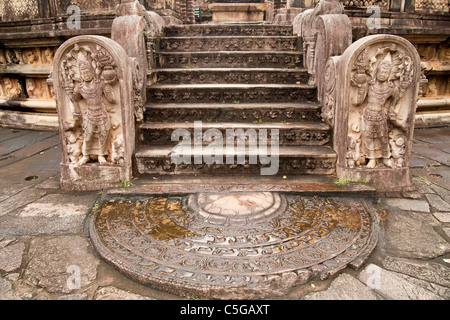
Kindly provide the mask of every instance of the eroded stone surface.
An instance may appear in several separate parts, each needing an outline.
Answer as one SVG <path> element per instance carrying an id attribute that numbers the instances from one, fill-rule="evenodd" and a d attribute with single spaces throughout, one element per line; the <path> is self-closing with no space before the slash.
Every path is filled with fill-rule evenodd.
<path id="1" fill-rule="evenodd" d="M 22 260 L 22 256 L 25 248 L 25 244 L 21 242 L 9 245 L 2 249 L 0 249 L 0 270 L 7 272 L 11 272 L 19 268 L 21 264 Z"/>
<path id="2" fill-rule="evenodd" d="M 402 210 L 409 211 L 430 212 L 430 208 L 428 202 L 421 200 L 416 200 L 400 198 L 393 198 L 391 199 L 385 199 L 384 202 L 389 206 L 397 208 Z"/>
<path id="3" fill-rule="evenodd" d="M 81 293 L 83 294 L 75 294 L 62 296 L 57 299 L 58 300 L 70 300 L 68 301 L 77 300 L 87 300 L 87 294 L 85 293 Z"/>
<path id="4" fill-rule="evenodd" d="M 37 200 L 44 196 L 47 192 L 44 190 L 37 189 L 31 188 L 33 189 L 26 189 L 22 191 L 17 194 L 10 197 L 1 202 L 0 211 L 0 216 L 5 215 L 22 206 L 24 206 Z"/>
<path id="5" fill-rule="evenodd" d="M 78 276 L 75 271 L 79 270 L 80 280 L 80 286 L 84 287 L 89 284 L 96 278 L 97 268 L 100 261 L 96 258 L 90 250 L 90 246 L 89 242 L 86 238 L 78 236 L 67 236 L 69 237 L 45 238 L 37 238 L 32 241 L 30 247 L 29 262 L 25 270 L 24 277 L 26 283 L 30 285 L 45 288 L 48 292 L 61 293 L 70 293 L 77 282 L 71 282 L 71 276 Z"/>
<path id="6" fill-rule="evenodd" d="M 359 274 L 359 280 L 372 286 L 375 292 L 388 299 L 399 300 L 443 300 L 448 299 L 449 293 L 448 288 L 431 284 L 425 281 L 416 279 L 409 276 L 394 272 L 388 271 L 375 265 L 371 264 Z"/>
<path id="7" fill-rule="evenodd" d="M 443 200 L 439 195 L 433 194 L 427 194 L 426 196 L 431 206 L 432 207 L 439 211 L 450 211 L 450 204 Z"/>
<path id="8" fill-rule="evenodd" d="M 93 300 L 154 300 L 154 299 L 137 294 L 117 288 L 113 286 L 107 286 L 109 287 L 104 287 L 97 290 L 94 295 Z"/>
<path id="9" fill-rule="evenodd" d="M 393 257 L 386 257 L 382 263 L 383 267 L 389 270 L 397 272 L 430 282 L 438 284 L 443 286 L 450 287 L 450 268 L 444 265 L 435 263 L 428 263 L 413 261 L 406 260 Z"/>
<path id="10" fill-rule="evenodd" d="M 5 298 L 6 294 L 12 290 L 12 286 L 10 282 L 9 281 L 5 279 L 0 276 L 0 299 Z"/>
<path id="11" fill-rule="evenodd" d="M 418 213 L 403 213 L 391 212 L 388 220 L 384 250 L 390 252 L 399 257 L 418 259 L 432 259 L 450 252 L 450 244 L 437 233 L 433 227 L 437 225 L 436 220 L 430 215 Z"/>
<path id="12" fill-rule="evenodd" d="M 380 300 L 383 298 L 377 294 L 364 284 L 357 279 L 347 274 L 343 274 L 333 281 L 331 285 L 327 290 L 310 294 L 304 297 L 305 300 Z"/>
<path id="13" fill-rule="evenodd" d="M 450 223 L 450 212 L 437 212 L 433 213 L 433 216 L 442 223 Z"/>

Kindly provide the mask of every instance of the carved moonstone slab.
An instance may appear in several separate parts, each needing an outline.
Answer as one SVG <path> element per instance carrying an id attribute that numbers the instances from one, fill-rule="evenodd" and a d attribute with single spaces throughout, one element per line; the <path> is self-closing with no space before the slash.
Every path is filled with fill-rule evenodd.
<path id="1" fill-rule="evenodd" d="M 81 36 L 70 39 L 61 46 L 56 53 L 53 66 L 53 80 L 56 97 L 59 120 L 59 126 L 63 155 L 61 165 L 61 186 L 67 190 L 96 190 L 116 185 L 122 181 L 131 179 L 131 156 L 134 149 L 134 123 L 132 74 L 131 61 L 122 47 L 113 40 L 98 36 Z"/>
<path id="2" fill-rule="evenodd" d="M 334 133 L 334 147 L 338 154 L 338 163 L 337 172 L 339 179 L 365 180 L 371 183 L 379 192 L 408 190 L 412 185 L 410 170 L 410 157 L 414 126 L 414 116 L 416 109 L 421 75 L 420 58 L 414 46 L 404 38 L 390 35 L 376 35 L 363 38 L 352 44 L 339 58 L 333 57 L 334 61 L 329 61 L 330 68 L 336 66 L 336 79 Z M 333 110 L 333 105 L 329 104 L 326 110 Z"/>

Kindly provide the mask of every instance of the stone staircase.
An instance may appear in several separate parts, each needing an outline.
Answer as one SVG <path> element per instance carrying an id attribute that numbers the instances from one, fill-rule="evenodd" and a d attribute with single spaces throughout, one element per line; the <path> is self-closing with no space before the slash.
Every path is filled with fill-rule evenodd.
<path id="1" fill-rule="evenodd" d="M 135 171 L 140 175 L 182 175 L 199 174 L 222 175 L 237 174 L 260 175 L 259 164 L 226 164 L 225 158 L 222 164 L 186 164 L 174 164 L 171 160 L 171 152 L 178 143 L 170 140 L 175 129 L 184 129 L 194 135 L 194 122 L 201 121 L 203 132 L 209 129 L 217 129 L 225 135 L 228 129 L 258 130 L 267 129 L 268 134 L 274 129 L 279 129 L 279 175 L 297 175 L 308 174 L 329 175 L 335 171 L 336 155 L 331 146 L 331 128 L 321 120 L 321 107 L 317 101 L 317 89 L 308 84 L 308 74 L 302 66 L 301 44 L 292 33 L 292 27 L 271 25 L 185 25 L 165 27 L 156 55 L 158 65 L 153 74 L 147 90 L 148 103 L 145 107 L 144 122 L 138 126 L 138 142 L 134 157 Z"/>

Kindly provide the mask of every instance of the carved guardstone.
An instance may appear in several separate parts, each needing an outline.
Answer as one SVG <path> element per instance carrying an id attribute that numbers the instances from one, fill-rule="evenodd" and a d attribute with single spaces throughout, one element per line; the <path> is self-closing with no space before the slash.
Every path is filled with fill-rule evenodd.
<path id="1" fill-rule="evenodd" d="M 330 90 L 326 111 L 330 124 L 334 122 L 334 147 L 338 155 L 337 175 L 339 179 L 364 180 L 369 182 L 380 192 L 408 190 L 412 185 L 410 170 L 410 157 L 414 126 L 414 117 L 416 109 L 421 76 L 420 57 L 412 44 L 403 38 L 391 35 L 376 35 L 363 38 L 354 43 L 339 57 L 333 57 L 328 61 L 327 78 L 332 79 L 332 72 L 336 72 L 334 85 L 336 89 Z M 327 86 L 327 89 L 333 87 L 333 80 Z"/>
<path id="2" fill-rule="evenodd" d="M 135 134 L 134 123 L 134 105 L 132 67 L 132 63 L 125 51 L 119 44 L 112 40 L 101 36 L 80 36 L 71 39 L 64 43 L 58 50 L 55 56 L 52 75 L 58 110 L 60 136 L 62 144 L 61 181 L 62 188 L 66 190 L 98 190 L 106 187 L 115 186 L 125 180 L 131 180 L 132 170 L 131 156 L 134 149 Z"/>
<path id="3" fill-rule="evenodd" d="M 344 5 L 338 0 L 321 0 L 314 9 L 309 9 L 297 15 L 293 22 L 293 32 L 303 39 L 303 50 L 304 56 L 303 63 L 309 74 L 309 84 L 313 85 L 317 85 L 319 102 L 323 102 L 324 96 L 324 81 L 325 69 L 327 61 L 331 56 L 336 56 L 342 54 L 352 41 L 352 26 L 349 18 L 344 13 Z"/>

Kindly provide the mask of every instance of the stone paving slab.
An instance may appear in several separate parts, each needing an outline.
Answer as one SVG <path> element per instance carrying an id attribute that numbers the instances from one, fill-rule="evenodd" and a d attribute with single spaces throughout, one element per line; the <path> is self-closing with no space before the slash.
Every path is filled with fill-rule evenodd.
<path id="1" fill-rule="evenodd" d="M 54 132 L 42 134 L 36 131 L 0 128 L 0 143 L 3 147 L 0 165 L 0 300 L 84 300 L 192 299 L 155 290 L 131 280 L 106 263 L 94 249 L 88 236 L 86 225 L 86 218 L 101 196 L 96 193 L 62 192 L 59 183 L 59 166 L 61 154 L 57 136 Z M 361 269 L 343 269 L 330 279 L 297 286 L 282 299 L 304 299 L 313 300 L 334 299 L 388 299 L 449 300 L 450 238 L 450 174 L 448 163 L 450 128 L 416 129 L 413 150 L 413 184 L 417 191 L 413 198 L 398 193 L 394 198 L 381 194 L 375 196 L 373 204 L 381 222 L 378 246 Z M 72 266 L 79 266 L 80 288 L 76 287 L 77 269 Z M 34 180 L 25 180 L 31 176 L 39 176 Z"/>
<path id="2" fill-rule="evenodd" d="M 0 158 L 3 158 L 8 155 L 19 151 L 17 150 L 22 150 L 21 153 L 26 154 L 27 149 L 31 146 L 37 146 L 41 141 L 54 136 L 58 134 L 54 132 L 41 132 L 37 133 L 32 131 L 30 131 L 23 135 L 10 139 L 0 142 Z"/>
<path id="3" fill-rule="evenodd" d="M 432 284 L 426 281 L 416 279 L 406 275 L 394 272 L 388 271 L 375 265 L 370 264 L 360 273 L 359 278 L 363 283 L 368 283 L 373 289 L 376 292 L 386 299 L 397 300 L 448 300 L 450 291 L 447 288 Z"/>
<path id="4" fill-rule="evenodd" d="M 36 186 L 39 183 L 48 178 L 59 174 L 59 166 L 61 159 L 61 152 L 59 146 L 56 148 L 51 148 L 42 154 L 36 154 L 30 157 L 24 158 L 17 158 L 17 161 L 0 168 L 0 192 L 0 196 L 12 196 L 28 188 Z M 34 175 L 38 178 L 33 179 Z"/>
<path id="5" fill-rule="evenodd" d="M 381 249 L 398 257 L 417 259 L 434 259 L 440 256 L 450 253 L 450 243 L 435 230 L 441 226 L 434 217 L 429 214 L 410 212 L 400 212 L 392 210 L 387 220 L 387 224 L 385 232 L 384 243 Z"/>
<path id="6" fill-rule="evenodd" d="M 17 138 L 28 133 L 28 131 L 24 130 L 13 129 L 9 128 L 0 128 L 0 142 L 2 142 L 10 139 Z"/>
<path id="7" fill-rule="evenodd" d="M 29 260 L 23 276 L 24 282 L 32 286 L 37 286 L 45 289 L 49 292 L 66 293 L 70 293 L 75 289 L 80 289 L 92 283 L 97 276 L 97 268 L 100 262 L 98 258 L 92 251 L 88 239 L 80 236 L 49 238 L 37 238 L 31 241 L 29 252 Z"/>
<path id="8" fill-rule="evenodd" d="M 17 236 L 55 235 L 76 234 L 82 234 L 85 220 L 91 210 L 97 197 L 97 194 L 79 194 L 75 195 L 55 194 L 50 194 L 15 211 L 0 218 L 0 233 Z"/>
<path id="9" fill-rule="evenodd" d="M 430 206 L 428 202 L 423 200 L 415 200 L 399 198 L 388 198 L 390 199 L 385 199 L 384 203 L 389 206 L 397 208 L 402 210 L 409 211 L 430 212 Z"/>
<path id="10" fill-rule="evenodd" d="M 18 243 L 12 244 L 6 246 L 0 250 L 0 270 L 6 272 L 11 272 L 20 268 L 22 261 L 22 257 L 25 249 L 25 245 L 22 241 Z"/>

